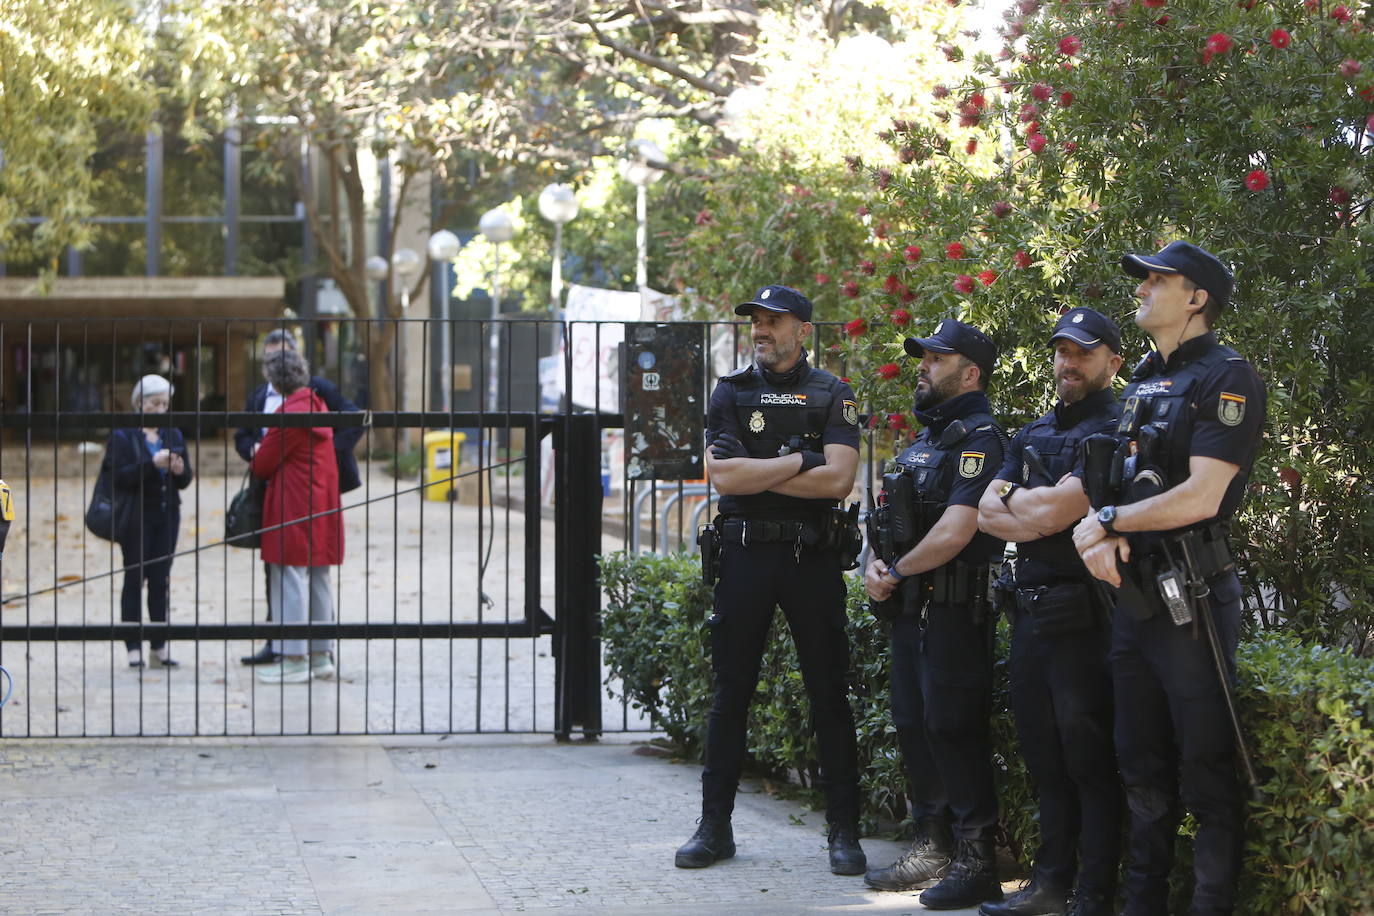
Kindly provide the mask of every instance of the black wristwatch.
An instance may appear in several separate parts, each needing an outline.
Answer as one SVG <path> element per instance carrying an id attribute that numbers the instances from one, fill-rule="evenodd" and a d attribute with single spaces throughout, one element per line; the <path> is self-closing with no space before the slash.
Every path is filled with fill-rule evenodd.
<path id="1" fill-rule="evenodd" d="M 1021 488 L 1021 484 L 1009 481 L 1002 484 L 998 491 L 998 495 L 1003 504 L 1007 505 L 1012 494 L 1017 490 Z"/>
<path id="2" fill-rule="evenodd" d="M 1121 533 L 1116 530 L 1114 526 L 1117 516 L 1117 507 L 1113 506 L 1106 506 L 1099 510 L 1096 517 L 1107 535 L 1114 537 L 1121 536 Z"/>

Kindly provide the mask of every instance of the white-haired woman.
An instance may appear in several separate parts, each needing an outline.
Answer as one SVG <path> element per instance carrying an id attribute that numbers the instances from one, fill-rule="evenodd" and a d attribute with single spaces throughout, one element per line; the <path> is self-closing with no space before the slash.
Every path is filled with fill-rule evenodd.
<path id="1" fill-rule="evenodd" d="M 174 427 L 145 426 L 112 430 L 107 450 L 114 502 L 126 501 L 126 509 L 115 517 L 128 520 L 114 533 L 123 553 L 125 575 L 121 596 L 121 619 L 126 622 L 141 621 L 142 585 L 146 580 L 148 616 L 155 623 L 167 622 L 170 599 L 170 570 L 178 534 L 180 515 L 180 492 L 192 482 L 192 469 L 182 433 Z M 159 375 L 146 375 L 134 386 L 130 401 L 133 410 L 143 414 L 159 414 L 168 412 L 173 386 Z M 153 667 L 174 667 L 178 664 L 169 657 L 164 638 L 149 638 Z M 125 640 L 130 667 L 144 667 L 140 640 Z"/>

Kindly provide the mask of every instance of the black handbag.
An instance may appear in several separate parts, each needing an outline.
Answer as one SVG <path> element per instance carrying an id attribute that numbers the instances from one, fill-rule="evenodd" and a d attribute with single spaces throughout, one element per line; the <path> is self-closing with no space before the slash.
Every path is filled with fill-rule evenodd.
<path id="1" fill-rule="evenodd" d="M 103 460 L 92 493 L 90 503 L 85 515 L 85 525 L 94 536 L 106 540 L 114 540 L 114 523 L 112 497 L 112 487 L 107 454 Z"/>
<path id="2" fill-rule="evenodd" d="M 231 501 L 225 515 L 225 541 L 231 546 L 251 549 L 260 547 L 263 510 L 266 482 L 254 475 L 250 469 L 246 474 L 244 485 Z"/>

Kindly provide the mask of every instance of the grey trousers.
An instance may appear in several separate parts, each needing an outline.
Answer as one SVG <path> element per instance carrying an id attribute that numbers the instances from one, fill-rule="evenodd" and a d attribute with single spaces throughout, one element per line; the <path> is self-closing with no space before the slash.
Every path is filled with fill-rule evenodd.
<path id="1" fill-rule="evenodd" d="M 329 576 L 330 566 L 290 566 L 268 563 L 269 587 L 275 621 L 284 624 L 299 624 L 307 621 L 330 622 L 334 621 L 333 604 Z M 272 650 L 284 655 L 306 655 L 306 639 L 274 639 L 269 642 Z M 332 639 L 310 639 L 308 651 L 333 651 Z"/>

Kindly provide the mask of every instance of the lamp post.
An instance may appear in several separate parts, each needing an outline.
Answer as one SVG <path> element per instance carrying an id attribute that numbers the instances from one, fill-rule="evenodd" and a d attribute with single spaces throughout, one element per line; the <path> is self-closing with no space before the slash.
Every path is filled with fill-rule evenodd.
<path id="1" fill-rule="evenodd" d="M 562 277 L 562 233 L 564 224 L 576 217 L 579 207 L 574 191 L 569 185 L 555 183 L 545 187 L 538 197 L 538 207 L 541 215 L 554 224 L 554 241 L 551 274 L 550 298 L 553 317 L 556 318 L 561 307 Z"/>
<path id="2" fill-rule="evenodd" d="M 663 174 L 666 156 L 656 144 L 646 139 L 636 139 L 629 142 L 625 158 L 621 160 L 619 167 L 623 177 L 636 187 L 637 248 L 636 285 L 640 293 L 642 313 L 647 302 L 647 186 L 660 179 Z"/>
<path id="3" fill-rule="evenodd" d="M 441 338 L 439 376 L 441 396 L 441 407 L 446 413 L 450 410 L 453 384 L 451 362 L 452 331 L 450 317 L 450 300 L 449 277 L 451 263 L 457 256 L 461 248 L 461 242 L 455 234 L 447 230 L 440 230 L 431 235 L 427 247 L 428 254 L 431 260 L 439 264 L 443 274 L 443 281 L 440 287 L 440 324 Z"/>
<path id="4" fill-rule="evenodd" d="M 408 314 L 410 299 L 410 282 L 421 270 L 422 260 L 416 252 L 409 248 L 400 248 L 392 253 L 391 264 L 401 288 L 402 320 L 398 328 L 397 373 L 399 385 L 399 399 L 398 409 L 404 410 L 406 396 L 406 383 L 405 376 L 406 360 L 405 356 L 407 327 L 404 320 Z"/>
<path id="5" fill-rule="evenodd" d="M 492 244 L 494 249 L 494 262 L 492 278 L 492 309 L 490 335 L 490 356 L 488 386 L 489 407 L 494 412 L 498 406 L 498 385 L 500 333 L 499 325 L 501 289 L 500 284 L 500 248 L 502 243 L 510 241 L 514 234 L 514 227 L 509 215 L 497 208 L 493 208 L 482 215 L 479 221 L 479 230 L 486 240 Z"/>

